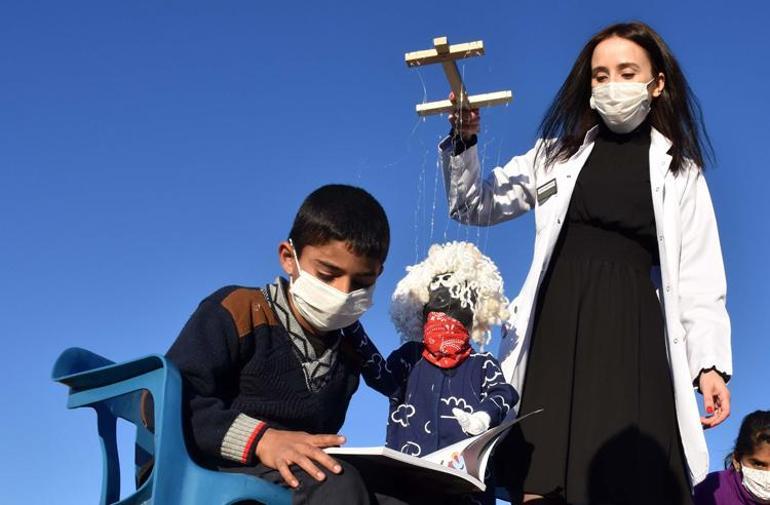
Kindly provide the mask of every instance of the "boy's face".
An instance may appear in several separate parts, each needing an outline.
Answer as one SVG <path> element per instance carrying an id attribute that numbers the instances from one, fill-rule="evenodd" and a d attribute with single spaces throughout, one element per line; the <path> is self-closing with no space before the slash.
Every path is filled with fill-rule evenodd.
<path id="1" fill-rule="evenodd" d="M 333 240 L 321 245 L 305 245 L 298 255 L 301 269 L 340 291 L 347 293 L 373 285 L 383 270 L 383 266 L 379 259 L 356 255 L 344 241 Z M 279 260 L 284 272 L 293 279 L 297 278 L 299 274 L 294 257 L 292 245 L 287 241 L 279 244 Z"/>

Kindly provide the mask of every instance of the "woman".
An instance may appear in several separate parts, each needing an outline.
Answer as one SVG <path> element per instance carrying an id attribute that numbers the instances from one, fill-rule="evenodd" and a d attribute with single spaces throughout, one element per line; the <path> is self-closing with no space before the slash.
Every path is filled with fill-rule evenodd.
<path id="1" fill-rule="evenodd" d="M 770 411 L 755 411 L 744 418 L 733 450 L 726 460 L 726 470 L 709 474 L 706 479 L 695 488 L 694 505 L 757 505 L 770 503 Z"/>
<path id="2" fill-rule="evenodd" d="M 545 409 L 538 420 L 523 424 L 515 447 L 497 451 L 504 460 L 503 484 L 530 503 L 690 503 L 690 486 L 704 479 L 708 469 L 708 453 L 702 429 L 719 425 L 729 414 L 729 393 L 725 384 L 731 373 L 730 325 L 725 306 L 726 283 L 716 221 L 703 171 L 700 111 L 675 58 L 661 38 L 644 23 L 613 24 L 588 40 L 540 126 L 540 139 L 532 150 L 497 168 L 482 182 L 475 144 L 480 122 L 477 109 L 450 117 L 453 133 L 440 145 L 451 216 L 459 222 L 490 226 L 535 209 L 536 234 L 533 263 L 519 296 L 510 305 L 511 316 L 502 339 L 500 360 L 505 375 L 522 395 L 518 412 Z M 702 392 L 708 417 L 699 415 L 693 385 Z"/>

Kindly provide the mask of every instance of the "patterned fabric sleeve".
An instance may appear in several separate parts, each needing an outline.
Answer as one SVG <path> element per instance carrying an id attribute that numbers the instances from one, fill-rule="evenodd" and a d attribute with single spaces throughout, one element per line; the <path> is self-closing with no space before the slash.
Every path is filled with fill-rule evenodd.
<path id="1" fill-rule="evenodd" d="M 411 369 L 416 361 L 414 357 L 414 342 L 409 342 L 393 352 L 386 360 L 368 336 L 360 323 L 356 323 L 343 331 L 351 339 L 358 354 L 362 361 L 362 374 L 368 386 L 386 396 L 393 398 L 398 398 L 402 396 Z"/>
<path id="2" fill-rule="evenodd" d="M 508 413 L 513 405 L 518 401 L 518 394 L 511 384 L 505 381 L 503 374 L 500 368 L 499 362 L 490 354 L 484 354 L 481 375 L 481 391 L 480 395 L 481 399 L 480 409 L 490 415 L 490 427 L 493 427 L 501 423 Z"/>

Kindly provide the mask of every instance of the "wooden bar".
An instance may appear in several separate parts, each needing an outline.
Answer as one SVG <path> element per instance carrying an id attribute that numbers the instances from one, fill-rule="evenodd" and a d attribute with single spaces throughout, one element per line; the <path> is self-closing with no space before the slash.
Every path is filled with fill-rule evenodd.
<path id="1" fill-rule="evenodd" d="M 512 101 L 512 94 L 510 90 L 468 96 L 469 108 L 480 108 L 509 103 Z M 416 112 L 421 116 L 426 116 L 453 112 L 459 108 L 458 104 L 454 103 L 448 99 L 437 101 L 424 103 L 416 105 Z"/>
<path id="2" fill-rule="evenodd" d="M 438 54 L 445 54 L 449 52 L 449 46 L 447 37 L 438 37 L 433 40 L 434 47 Z"/>
<path id="3" fill-rule="evenodd" d="M 468 100 L 468 94 L 461 77 L 455 61 L 446 61 L 442 63 L 445 74 L 456 99 L 463 107 L 469 107 Z"/>
<path id="4" fill-rule="evenodd" d="M 475 41 L 473 42 L 449 45 L 447 53 L 439 53 L 436 48 L 432 49 L 410 52 L 405 54 L 405 61 L 408 67 L 412 67 L 447 61 L 479 56 L 484 54 L 484 48 L 483 41 Z M 437 39 L 433 39 L 435 43 Z"/>

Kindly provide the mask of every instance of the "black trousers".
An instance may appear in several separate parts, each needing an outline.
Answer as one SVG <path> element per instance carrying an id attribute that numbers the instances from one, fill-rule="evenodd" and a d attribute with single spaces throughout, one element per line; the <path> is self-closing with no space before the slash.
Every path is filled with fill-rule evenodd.
<path id="1" fill-rule="evenodd" d="M 295 465 L 291 468 L 300 485 L 292 491 L 292 505 L 417 505 L 426 504 L 461 505 L 487 502 L 478 495 L 444 496 L 440 489 L 405 489 L 393 480 L 388 479 L 386 474 L 381 475 L 377 482 L 367 482 L 353 465 L 341 459 L 336 459 L 343 469 L 339 475 L 325 470 L 326 479 L 320 482 Z M 220 471 L 244 473 L 281 485 L 285 485 L 280 473 L 261 464 L 253 466 L 220 468 Z M 257 502 L 243 502 L 252 505 Z"/>
<path id="2" fill-rule="evenodd" d="M 326 470 L 326 479 L 320 482 L 295 465 L 290 468 L 299 482 L 299 486 L 292 490 L 292 504 L 297 505 L 323 505 L 327 504 L 344 505 L 407 505 L 409 503 L 378 492 L 370 491 L 358 471 L 350 464 L 342 460 L 338 460 L 343 470 L 339 475 Z M 243 467 L 223 468 L 219 471 L 246 473 L 273 483 L 286 486 L 282 477 L 278 471 L 259 464 L 253 466 Z M 258 502 L 245 502 L 254 504 Z"/>

